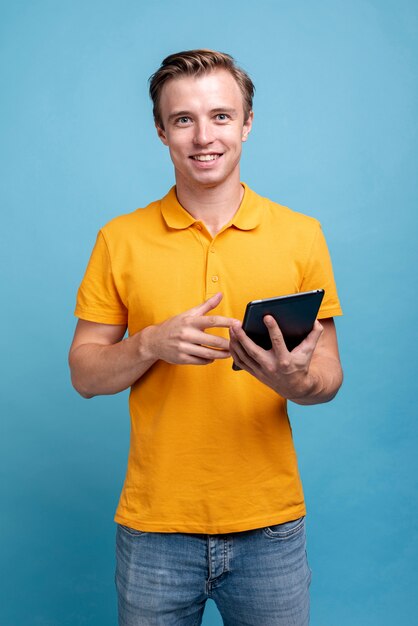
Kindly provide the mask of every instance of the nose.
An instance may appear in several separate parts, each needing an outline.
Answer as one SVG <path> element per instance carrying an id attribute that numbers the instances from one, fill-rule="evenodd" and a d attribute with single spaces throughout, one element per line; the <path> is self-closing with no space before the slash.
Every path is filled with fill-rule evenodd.
<path id="1" fill-rule="evenodd" d="M 213 129 L 208 121 L 198 121 L 195 125 L 195 132 L 194 141 L 197 145 L 204 146 L 209 144 L 213 142 L 214 138 L 213 133 Z"/>

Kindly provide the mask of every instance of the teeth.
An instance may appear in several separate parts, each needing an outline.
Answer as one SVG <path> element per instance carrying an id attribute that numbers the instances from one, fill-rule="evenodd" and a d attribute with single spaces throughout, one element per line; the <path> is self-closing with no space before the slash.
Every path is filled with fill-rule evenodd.
<path id="1" fill-rule="evenodd" d="M 191 157 L 195 160 L 202 161 L 209 161 L 217 159 L 220 155 L 216 155 L 218 154 L 214 155 L 198 155 Z"/>

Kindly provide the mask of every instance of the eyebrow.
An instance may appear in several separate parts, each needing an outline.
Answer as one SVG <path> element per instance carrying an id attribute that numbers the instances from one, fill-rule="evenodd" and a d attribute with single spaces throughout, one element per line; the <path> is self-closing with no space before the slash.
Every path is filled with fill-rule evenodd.
<path id="1" fill-rule="evenodd" d="M 232 117 L 237 115 L 236 109 L 229 107 L 218 107 L 211 110 L 210 113 L 213 114 L 222 113 L 226 113 L 231 114 Z M 169 115 L 168 120 L 169 122 L 176 118 L 186 116 L 191 116 L 193 112 L 185 110 L 177 111 Z"/>

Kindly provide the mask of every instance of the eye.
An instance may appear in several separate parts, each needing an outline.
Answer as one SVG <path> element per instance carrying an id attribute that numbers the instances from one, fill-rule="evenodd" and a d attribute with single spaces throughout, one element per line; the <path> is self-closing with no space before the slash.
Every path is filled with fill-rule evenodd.
<path id="1" fill-rule="evenodd" d="M 182 125 L 188 124 L 190 122 L 190 118 L 186 116 L 179 117 L 176 121 L 177 124 Z"/>
<path id="2" fill-rule="evenodd" d="M 225 113 L 220 113 L 216 115 L 216 119 L 219 121 L 226 121 L 228 120 L 230 116 Z"/>

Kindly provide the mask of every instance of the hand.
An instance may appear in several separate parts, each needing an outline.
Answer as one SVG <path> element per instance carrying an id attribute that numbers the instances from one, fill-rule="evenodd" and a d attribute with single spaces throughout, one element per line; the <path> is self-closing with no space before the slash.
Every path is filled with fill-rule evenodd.
<path id="1" fill-rule="evenodd" d="M 295 348 L 289 352 L 284 341 L 280 328 L 272 316 L 268 315 L 263 319 L 268 330 L 272 344 L 272 350 L 264 350 L 252 341 L 246 334 L 239 323 L 234 323 L 230 329 L 230 349 L 231 355 L 237 365 L 277 392 L 283 397 L 289 399 L 297 399 L 309 395 L 317 382 L 309 371 L 312 356 L 323 331 L 322 325 L 316 320 L 311 333 Z"/>
<path id="2" fill-rule="evenodd" d="M 144 339 L 147 350 L 152 358 L 160 359 L 173 364 L 186 364 L 205 365 L 211 363 L 216 359 L 224 359 L 230 357 L 228 339 L 203 332 L 208 328 L 230 327 L 234 323 L 239 323 L 238 320 L 221 316 L 205 315 L 218 306 L 222 298 L 222 293 L 218 293 L 199 305 L 188 310 L 157 325 L 146 328 L 143 332 Z"/>

